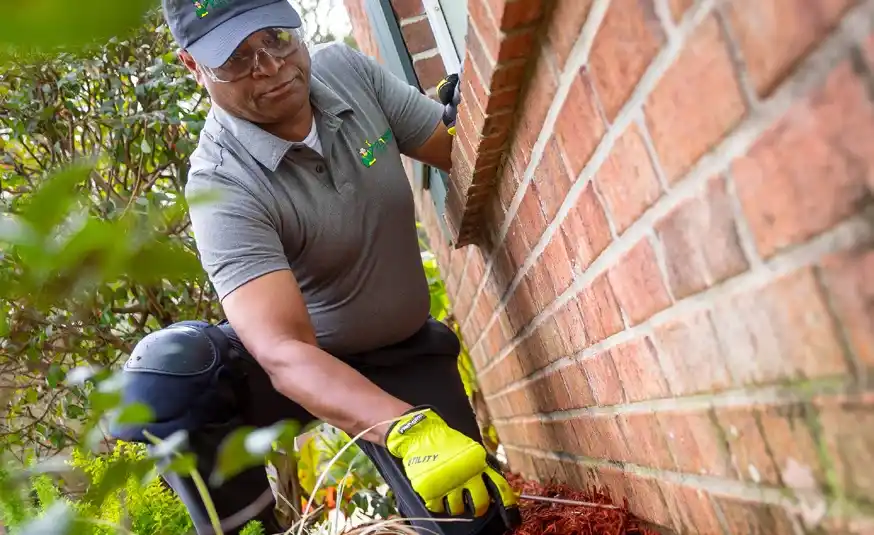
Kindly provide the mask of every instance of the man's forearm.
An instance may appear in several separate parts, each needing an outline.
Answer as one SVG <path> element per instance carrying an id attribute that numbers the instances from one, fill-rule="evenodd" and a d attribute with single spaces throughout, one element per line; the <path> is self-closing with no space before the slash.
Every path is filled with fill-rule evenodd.
<path id="1" fill-rule="evenodd" d="M 350 366 L 315 346 L 300 341 L 286 341 L 274 347 L 269 357 L 260 360 L 262 365 L 271 378 L 273 386 L 282 394 L 299 404 L 316 417 L 354 436 L 377 423 L 396 418 L 413 407 L 384 391 Z M 363 438 L 374 443 L 382 444 L 389 424 L 383 424 L 368 432 Z"/>

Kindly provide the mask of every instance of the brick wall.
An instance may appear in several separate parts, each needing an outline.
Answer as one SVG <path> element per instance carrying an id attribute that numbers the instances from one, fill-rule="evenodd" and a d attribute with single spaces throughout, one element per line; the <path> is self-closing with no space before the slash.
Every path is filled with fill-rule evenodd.
<path id="1" fill-rule="evenodd" d="M 466 248 L 438 247 L 438 256 L 496 426 L 513 468 L 531 477 L 607 486 L 617 500 L 626 499 L 634 513 L 677 533 L 734 534 L 874 533 L 874 246 L 874 1 L 840 0 L 558 0 L 544 3 L 536 21 L 537 36 L 526 59 L 501 59 L 499 14 L 534 0 L 471 2 L 467 66 L 495 41 L 499 47 L 485 55 L 489 74 L 519 64 L 511 78 L 518 94 L 496 104 L 503 94 L 483 82 L 483 66 L 466 70 L 464 123 L 507 105 L 514 117 L 496 148 L 499 164 L 481 209 L 482 237 Z M 436 217 L 425 192 L 420 199 L 421 217 L 436 239 Z M 464 146 L 464 158 L 479 157 Z"/>

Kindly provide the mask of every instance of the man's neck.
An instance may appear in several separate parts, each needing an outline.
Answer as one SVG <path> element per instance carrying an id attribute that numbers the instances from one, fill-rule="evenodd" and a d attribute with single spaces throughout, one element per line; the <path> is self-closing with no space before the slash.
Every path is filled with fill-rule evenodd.
<path id="1" fill-rule="evenodd" d="M 259 125 L 266 131 L 284 140 L 295 142 L 301 142 L 308 136 L 311 130 L 313 122 L 313 109 L 311 103 L 307 102 L 294 116 L 283 122 Z"/>

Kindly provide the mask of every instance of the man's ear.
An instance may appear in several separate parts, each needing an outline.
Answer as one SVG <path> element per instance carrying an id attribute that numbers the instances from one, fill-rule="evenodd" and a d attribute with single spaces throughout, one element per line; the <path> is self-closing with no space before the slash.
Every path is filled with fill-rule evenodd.
<path id="1" fill-rule="evenodd" d="M 200 85 L 204 85 L 203 77 L 201 70 L 197 68 L 197 64 L 193 57 L 190 53 L 182 49 L 177 51 L 177 56 L 179 59 L 194 76 L 196 80 Z"/>

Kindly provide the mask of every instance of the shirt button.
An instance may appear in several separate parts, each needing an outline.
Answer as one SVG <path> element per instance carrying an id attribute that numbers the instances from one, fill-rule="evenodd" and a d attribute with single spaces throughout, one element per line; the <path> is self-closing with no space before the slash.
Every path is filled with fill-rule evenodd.
<path id="1" fill-rule="evenodd" d="M 325 169 L 323 165 L 320 164 L 316 166 L 316 172 L 319 173 L 323 173 Z"/>

